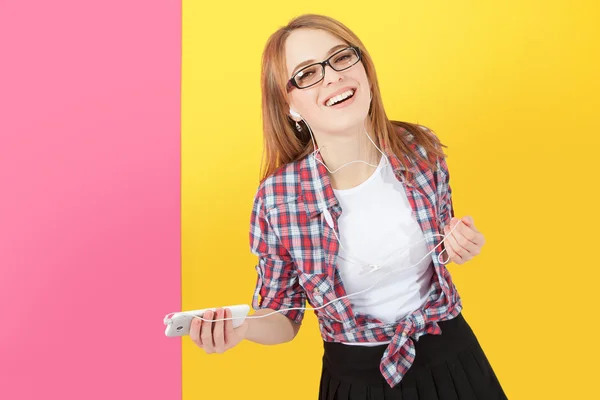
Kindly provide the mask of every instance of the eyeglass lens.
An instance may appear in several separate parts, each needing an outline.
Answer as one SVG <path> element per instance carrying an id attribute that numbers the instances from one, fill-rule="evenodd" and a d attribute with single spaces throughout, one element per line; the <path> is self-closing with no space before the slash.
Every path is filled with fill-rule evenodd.
<path id="1" fill-rule="evenodd" d="M 320 81 L 324 75 L 324 66 L 319 64 L 314 64 L 301 69 L 295 76 L 296 83 L 302 88 L 310 86 Z M 340 52 L 333 55 L 329 60 L 329 64 L 335 71 L 341 71 L 350 67 L 358 61 L 358 55 L 354 49 L 349 48 L 343 50 Z"/>

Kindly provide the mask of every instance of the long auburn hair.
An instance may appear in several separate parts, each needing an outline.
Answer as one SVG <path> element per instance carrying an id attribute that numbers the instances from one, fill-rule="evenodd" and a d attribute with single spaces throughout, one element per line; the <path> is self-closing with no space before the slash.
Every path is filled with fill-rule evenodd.
<path id="1" fill-rule="evenodd" d="M 261 180 L 267 178 L 282 166 L 303 158 L 315 150 L 306 126 L 301 121 L 302 129 L 299 134 L 295 127 L 295 122 L 289 116 L 289 105 L 286 87 L 288 81 L 284 47 L 290 33 L 301 28 L 327 31 L 350 45 L 359 47 L 363 64 L 372 89 L 372 100 L 368 116 L 378 144 L 388 149 L 397 156 L 406 169 L 407 175 L 409 170 L 406 161 L 402 155 L 422 160 L 434 171 L 436 158 L 445 156 L 442 149 L 443 145 L 435 135 L 413 123 L 389 120 L 384 109 L 375 69 L 372 59 L 360 39 L 349 29 L 337 20 L 323 15 L 307 14 L 296 17 L 271 35 L 266 44 L 262 58 L 261 88 L 262 92 L 262 114 L 264 149 L 261 165 Z M 420 153 L 409 146 L 403 130 L 413 135 L 412 144 L 422 145 L 427 153 L 427 160 Z"/>

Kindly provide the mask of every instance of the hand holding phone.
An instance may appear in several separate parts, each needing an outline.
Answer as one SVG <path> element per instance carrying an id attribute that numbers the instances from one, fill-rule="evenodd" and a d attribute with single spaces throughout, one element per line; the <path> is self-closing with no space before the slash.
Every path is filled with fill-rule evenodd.
<path id="1" fill-rule="evenodd" d="M 167 326 L 165 333 L 168 337 L 177 337 L 189 335 L 193 342 L 208 353 L 221 353 L 235 346 L 243 339 L 248 327 L 248 323 L 245 319 L 250 310 L 250 306 L 246 305 L 236 305 L 215 309 L 216 308 L 180 312 L 167 315 L 164 321 Z M 202 317 L 204 320 L 199 319 L 194 317 Z"/>

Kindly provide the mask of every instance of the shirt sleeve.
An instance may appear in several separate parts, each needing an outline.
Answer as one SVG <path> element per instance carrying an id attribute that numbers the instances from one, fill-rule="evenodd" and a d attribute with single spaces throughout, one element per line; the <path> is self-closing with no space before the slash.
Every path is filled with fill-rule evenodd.
<path id="1" fill-rule="evenodd" d="M 449 181 L 449 170 L 444 156 L 438 159 L 436 175 L 437 179 L 438 214 L 439 216 L 439 230 L 440 234 L 444 234 L 444 227 L 448 225 L 454 215 L 454 211 L 452 199 L 452 190 Z M 445 251 L 445 255 L 443 256 L 444 264 L 449 264 L 449 254 L 443 241 L 440 252 Z"/>
<path id="2" fill-rule="evenodd" d="M 437 191 L 437 200 L 439 228 L 440 232 L 443 234 L 444 227 L 449 224 L 454 214 L 452 198 L 452 190 L 449 182 L 450 176 L 448 167 L 445 156 L 440 156 L 437 161 L 435 176 Z M 427 127 L 420 125 L 418 126 L 428 135 L 438 141 L 437 136 Z"/>
<path id="3" fill-rule="evenodd" d="M 445 158 L 442 157 L 438 160 L 437 171 L 438 176 L 437 189 L 439 213 L 440 231 L 443 232 L 443 228 L 450 223 L 450 221 L 454 215 L 454 211 L 452 199 L 452 190 L 449 181 L 449 177 L 450 177 L 447 164 Z"/>
<path id="4" fill-rule="evenodd" d="M 275 310 L 284 310 L 280 312 L 294 322 L 300 324 L 303 318 L 305 310 L 286 310 L 288 309 L 305 307 L 306 295 L 298 280 L 297 271 L 292 258 L 268 223 L 263 204 L 259 195 L 257 195 L 254 202 L 251 219 L 250 244 L 252 253 L 258 256 L 258 263 L 256 267 L 258 275 L 256 286 L 253 297 L 252 305 L 255 310 L 267 308 Z"/>

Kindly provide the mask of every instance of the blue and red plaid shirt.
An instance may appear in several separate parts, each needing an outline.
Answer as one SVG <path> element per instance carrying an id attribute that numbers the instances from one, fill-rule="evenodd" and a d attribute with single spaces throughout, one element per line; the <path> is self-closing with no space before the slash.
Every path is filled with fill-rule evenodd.
<path id="1" fill-rule="evenodd" d="M 304 307 L 307 300 L 313 308 L 325 307 L 315 310 L 323 340 L 334 342 L 374 342 L 391 341 L 385 351 L 380 364 L 380 372 L 392 388 L 399 383 L 414 361 L 415 357 L 414 341 L 425 334 L 442 334 L 438 322 L 456 317 L 462 310 L 461 299 L 445 265 L 439 262 L 443 250 L 442 237 L 432 234 L 443 234 L 443 228 L 454 215 L 448 169 L 444 158 L 437 159 L 437 171 L 431 171 L 424 162 L 405 156 L 412 174 L 410 179 L 405 178 L 400 160 L 387 147 L 383 146 L 396 176 L 403 184 L 415 218 L 422 230 L 429 251 L 438 246 L 431 256 L 435 271 L 430 294 L 424 306 L 393 324 L 386 323 L 372 316 L 353 312 L 349 297 L 333 301 L 347 295 L 336 266 L 339 243 L 332 229 L 338 229 L 337 221 L 343 211 L 334 194 L 326 168 L 311 155 L 283 166 L 260 184 L 254 202 L 251 219 L 250 242 L 252 252 L 258 256 L 258 277 L 252 303 L 253 309 L 269 308 L 275 310 Z M 282 314 L 298 324 L 303 320 L 304 310 L 283 310 Z M 410 146 L 426 156 L 424 148 L 410 141 L 413 135 L 405 131 Z M 332 228 L 323 216 L 328 212 L 333 220 Z"/>

